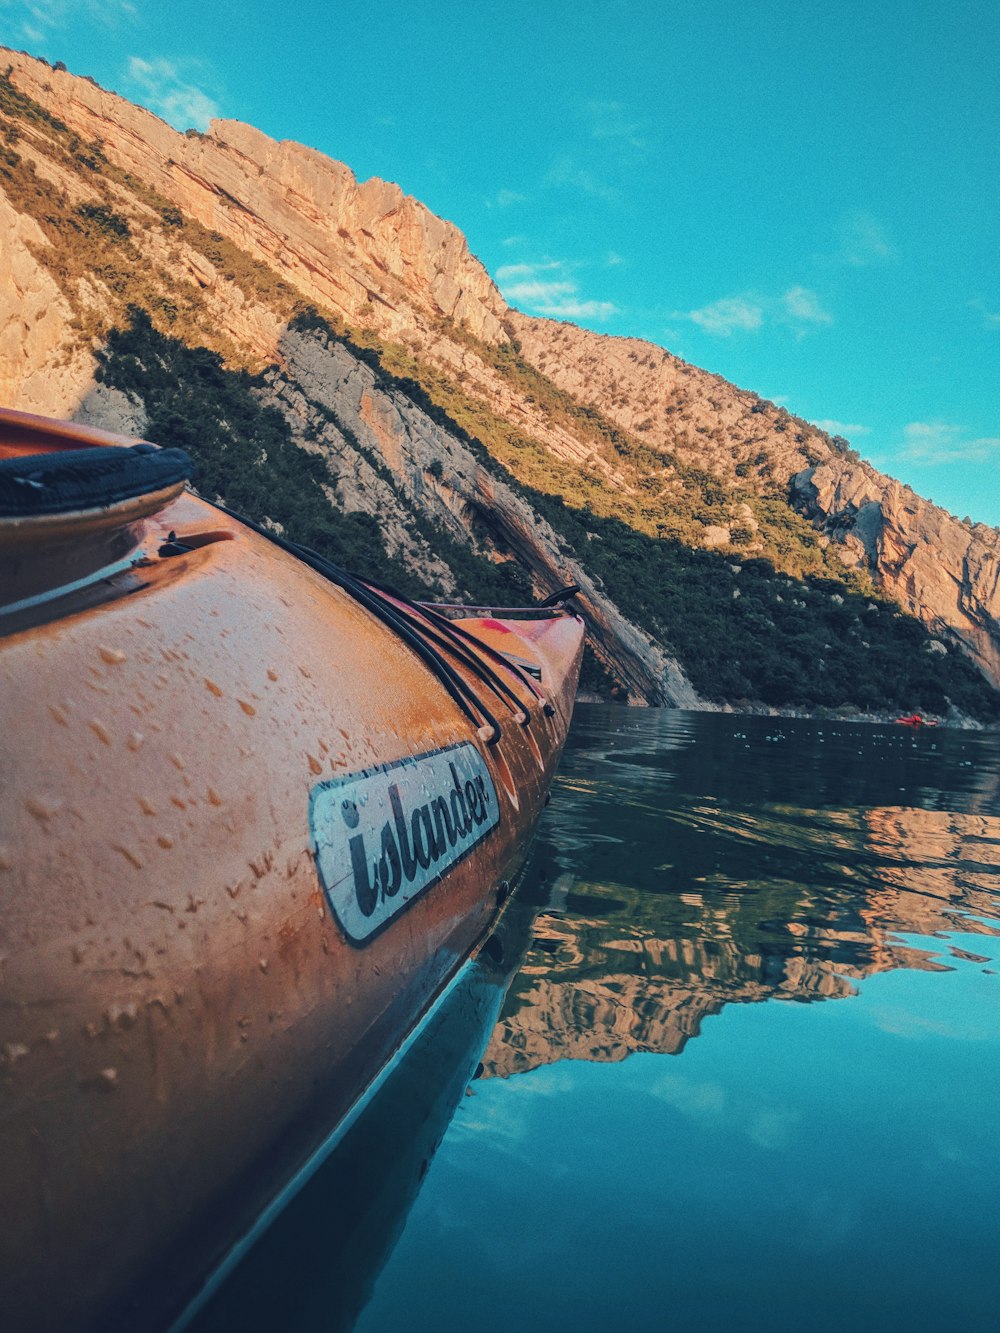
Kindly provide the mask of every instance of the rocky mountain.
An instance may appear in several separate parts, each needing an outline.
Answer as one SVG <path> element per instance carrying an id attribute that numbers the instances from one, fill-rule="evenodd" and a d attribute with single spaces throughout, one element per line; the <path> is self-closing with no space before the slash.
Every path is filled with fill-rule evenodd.
<path id="1" fill-rule="evenodd" d="M 0 398 L 12 407 L 92 421 L 187 445 L 204 470 L 196 483 L 268 522 L 425 595 L 508 601 L 576 582 L 594 650 L 587 686 L 633 702 L 687 706 L 914 707 L 991 718 L 999 713 L 1000 617 L 1000 532 L 965 525 L 859 461 L 842 441 L 644 341 L 603 336 L 510 309 L 458 230 L 385 181 L 357 182 L 347 166 L 230 120 L 184 134 L 91 82 L 17 52 L 0 51 Z"/>

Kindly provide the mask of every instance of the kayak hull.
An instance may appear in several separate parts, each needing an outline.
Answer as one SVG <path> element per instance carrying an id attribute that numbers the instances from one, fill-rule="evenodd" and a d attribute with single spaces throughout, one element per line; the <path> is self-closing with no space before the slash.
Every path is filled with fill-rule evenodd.
<path id="1" fill-rule="evenodd" d="M 471 616 L 461 623 L 501 675 L 500 651 L 532 664 L 535 693 L 513 669 L 506 676 L 525 704 L 526 726 L 496 707 L 502 738 L 488 744 L 411 648 L 342 589 L 229 516 L 186 494 L 142 522 L 140 563 L 79 605 L 0 638 L 0 772 L 0 959 L 0 1193 L 0 1267 L 8 1275 L 7 1314 L 21 1327 L 89 1327 L 122 1303 L 163 1254 L 179 1264 L 172 1295 L 181 1302 L 329 1128 L 345 1115 L 488 930 L 523 860 L 567 733 L 582 648 L 581 622 L 561 612 L 533 621 Z M 484 834 L 472 838 L 473 788 L 452 808 L 471 833 L 440 841 L 438 864 L 416 871 L 417 833 L 453 790 L 433 788 L 457 751 L 484 776 Z M 363 860 L 378 903 L 364 902 L 362 863 L 352 866 L 346 797 L 378 786 L 401 869 L 379 881 L 377 818 Z M 343 922 L 360 901 L 378 919 L 367 937 L 352 939 Z M 401 810 L 397 768 L 414 778 L 417 805 Z M 393 887 L 410 868 L 419 893 Z M 329 795 L 320 828 L 317 793 Z"/>

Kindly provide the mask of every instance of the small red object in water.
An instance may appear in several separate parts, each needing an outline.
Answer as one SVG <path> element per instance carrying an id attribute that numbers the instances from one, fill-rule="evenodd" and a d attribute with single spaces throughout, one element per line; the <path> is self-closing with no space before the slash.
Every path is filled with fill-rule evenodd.
<path id="1" fill-rule="evenodd" d="M 938 724 L 933 721 L 926 720 L 920 715 L 916 713 L 908 716 L 900 717 L 896 719 L 897 724 L 905 725 L 917 728 L 923 726 L 934 726 Z"/>

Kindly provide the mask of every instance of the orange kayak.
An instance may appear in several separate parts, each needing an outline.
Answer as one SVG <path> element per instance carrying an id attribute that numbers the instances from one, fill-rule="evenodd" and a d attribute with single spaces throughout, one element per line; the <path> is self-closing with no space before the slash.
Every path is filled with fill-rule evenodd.
<path id="1" fill-rule="evenodd" d="M 505 611 L 419 606 L 345 573 L 185 491 L 187 459 L 178 451 L 12 412 L 0 412 L 0 1273 L 0 1324 L 20 1328 L 85 1328 L 114 1317 L 142 1289 L 144 1327 L 172 1314 L 326 1134 L 348 1114 L 490 929 L 523 860 L 567 734 L 582 652 L 582 622 L 557 606 Z"/>

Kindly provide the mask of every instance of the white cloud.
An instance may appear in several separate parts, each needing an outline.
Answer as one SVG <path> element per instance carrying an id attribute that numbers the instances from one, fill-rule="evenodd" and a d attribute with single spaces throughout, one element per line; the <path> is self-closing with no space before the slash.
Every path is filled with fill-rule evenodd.
<path id="1" fill-rule="evenodd" d="M 743 1091 L 732 1091 L 713 1081 L 701 1081 L 670 1073 L 659 1078 L 650 1088 L 651 1095 L 665 1103 L 682 1115 L 704 1126 L 734 1134 L 743 1134 L 755 1146 L 768 1152 L 786 1149 L 799 1129 L 800 1115 L 794 1108 L 771 1100 L 765 1095 Z"/>
<path id="2" fill-rule="evenodd" d="M 581 296 L 576 282 L 566 275 L 566 265 L 558 261 L 547 261 L 539 264 L 520 263 L 502 266 L 497 272 L 496 278 L 505 299 L 533 313 L 557 319 L 581 319 L 606 320 L 620 312 L 612 302 L 587 299 Z M 545 274 L 560 274 L 549 278 L 539 276 Z"/>
<path id="3" fill-rule="evenodd" d="M 592 100 L 585 105 L 585 113 L 590 123 L 592 139 L 612 142 L 642 152 L 648 147 L 642 124 L 633 117 L 623 103 L 615 101 Z"/>
<path id="4" fill-rule="evenodd" d="M 605 262 L 608 267 L 616 267 L 625 264 L 625 259 L 615 251 L 609 251 Z"/>
<path id="5" fill-rule="evenodd" d="M 837 435 L 849 439 L 854 437 L 871 433 L 871 427 L 855 423 L 847 423 L 832 419 L 822 419 L 814 423 L 817 427 L 831 435 Z"/>
<path id="6" fill-rule="evenodd" d="M 211 120 L 219 116 L 219 109 L 215 101 L 202 90 L 185 80 L 174 63 L 166 59 L 147 60 L 133 55 L 127 63 L 127 77 L 138 91 L 139 100 L 177 129 L 193 128 L 206 131 Z"/>
<path id="7" fill-rule="evenodd" d="M 761 328 L 764 318 L 763 307 L 758 301 L 747 297 L 730 297 L 720 299 L 706 306 L 686 313 L 677 312 L 674 317 L 686 318 L 714 336 L 729 337 L 735 332 L 755 332 Z"/>
<path id="8" fill-rule="evenodd" d="M 518 192 L 501 187 L 491 198 L 486 201 L 486 207 L 491 208 L 497 207 L 502 208 L 507 208 L 526 201 L 526 196 Z"/>
<path id="9" fill-rule="evenodd" d="M 815 292 L 797 284 L 777 298 L 755 293 L 747 293 L 721 298 L 705 306 L 685 312 L 675 311 L 671 317 L 689 320 L 711 335 L 718 337 L 730 337 L 735 333 L 756 333 L 766 325 L 780 324 L 792 328 L 799 339 L 820 327 L 833 324 L 833 316 L 823 308 Z"/>
<path id="10" fill-rule="evenodd" d="M 520 263 L 501 266 L 497 271 L 495 276 L 498 283 L 503 283 L 515 278 L 524 278 L 533 277 L 541 272 L 562 270 L 563 266 L 559 261 L 550 261 L 545 263 L 536 264 Z"/>
<path id="11" fill-rule="evenodd" d="M 815 293 L 803 286 L 794 286 L 785 293 L 782 300 L 787 317 L 794 323 L 818 325 L 830 325 L 834 319 L 821 305 Z"/>
<path id="12" fill-rule="evenodd" d="M 568 188 L 605 202 L 614 202 L 620 198 L 620 191 L 597 177 L 588 169 L 580 166 L 575 160 L 568 156 L 563 156 L 555 161 L 545 177 L 545 185 Z"/>
<path id="13" fill-rule="evenodd" d="M 929 465 L 959 461 L 987 462 L 1000 460 L 1000 436 L 968 438 L 963 427 L 942 422 L 911 422 L 903 428 L 904 444 L 901 456 L 910 462 Z"/>
<path id="14" fill-rule="evenodd" d="M 134 19 L 137 13 L 135 4 L 130 0 L 36 0 L 25 6 L 27 16 L 21 31 L 37 40 L 41 38 L 45 30 L 63 26 L 75 13 L 106 28 L 117 28 L 122 19 Z"/>
<path id="15" fill-rule="evenodd" d="M 1000 328 L 1000 312 L 993 311 L 988 308 L 982 298 L 976 298 L 968 302 L 968 307 L 978 312 L 981 316 L 983 326 L 990 329 Z"/>
<path id="16" fill-rule="evenodd" d="M 856 208 L 843 217 L 837 227 L 838 246 L 832 258 L 834 262 L 853 267 L 867 267 L 895 260 L 897 252 L 883 224 L 868 211 Z"/>
<path id="17" fill-rule="evenodd" d="M 503 296 L 512 302 L 533 308 L 535 312 L 555 319 L 572 319 L 576 318 L 606 320 L 618 313 L 617 307 L 611 302 L 579 299 L 573 283 L 547 283 L 533 282 L 520 284 L 504 289 Z"/>

